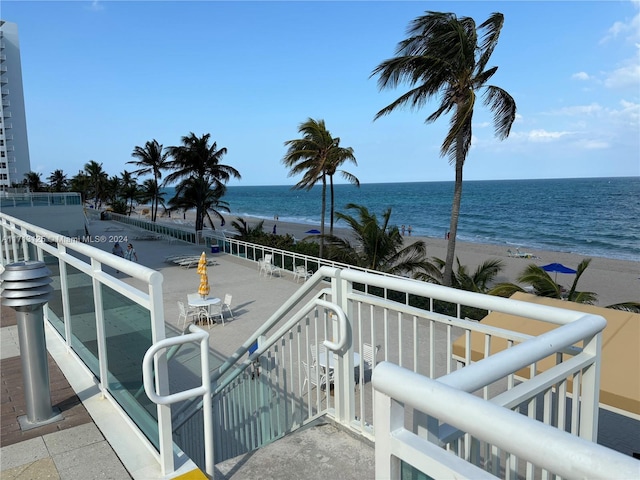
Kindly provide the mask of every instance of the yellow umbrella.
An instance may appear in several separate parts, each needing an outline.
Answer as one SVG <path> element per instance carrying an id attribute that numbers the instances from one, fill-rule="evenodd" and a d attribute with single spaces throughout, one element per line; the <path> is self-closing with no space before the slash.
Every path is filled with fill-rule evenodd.
<path id="1" fill-rule="evenodd" d="M 210 292 L 210 288 L 208 280 L 206 255 L 204 251 L 200 258 L 198 265 L 197 271 L 200 275 L 200 283 L 199 287 L 198 292 L 203 298 L 207 296 Z"/>

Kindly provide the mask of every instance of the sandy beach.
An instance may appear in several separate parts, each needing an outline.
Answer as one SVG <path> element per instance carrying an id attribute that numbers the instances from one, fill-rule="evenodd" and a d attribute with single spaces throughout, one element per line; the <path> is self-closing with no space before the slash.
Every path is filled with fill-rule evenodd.
<path id="1" fill-rule="evenodd" d="M 582 276 L 578 285 L 578 290 L 598 293 L 597 305 L 602 306 L 631 301 L 640 301 L 640 262 L 597 257 L 588 257 L 577 254 L 530 249 L 525 246 L 520 246 L 520 252 L 526 252 L 537 258 L 518 258 L 509 256 L 508 248 L 504 246 L 463 242 L 457 241 L 456 246 L 456 254 L 462 264 L 472 271 L 483 262 L 489 259 L 500 258 L 504 263 L 504 267 L 496 282 L 514 282 L 528 264 L 533 263 L 540 266 L 556 262 L 575 269 L 584 258 L 592 258 L 591 263 Z M 264 232 L 271 232 L 275 223 L 277 227 L 277 234 L 282 235 L 290 234 L 297 239 L 302 239 L 308 236 L 305 232 L 317 226 L 284 222 L 266 219 L 264 223 Z M 405 236 L 406 242 L 423 240 L 427 246 L 427 257 L 446 258 L 447 241 L 443 238 Z M 171 219 L 166 217 L 158 218 L 159 222 L 180 224 L 182 226 L 193 224 L 194 212 L 187 212 L 186 218 Z M 557 278 L 558 283 L 568 288 L 574 280 L 574 275 L 558 273 Z M 227 214 L 223 231 L 234 232 L 231 222 L 237 218 Z M 334 229 L 334 233 L 340 236 L 348 236 L 349 231 L 344 229 Z M 254 225 L 262 219 L 249 217 L 243 217 L 250 225 Z M 222 229 L 217 222 L 216 229 Z"/>

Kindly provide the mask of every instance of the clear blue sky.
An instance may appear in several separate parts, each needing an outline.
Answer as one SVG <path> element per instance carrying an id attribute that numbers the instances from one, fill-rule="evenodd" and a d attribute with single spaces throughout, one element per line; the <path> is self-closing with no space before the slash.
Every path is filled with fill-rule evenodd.
<path id="1" fill-rule="evenodd" d="M 408 86 L 380 92 L 371 72 L 382 61 L 392 56 L 410 21 L 428 10 L 453 12 L 459 16 L 472 16 L 480 25 L 494 10 L 505 14 L 505 25 L 490 64 L 500 67 L 491 82 L 507 90 L 517 101 L 518 117 L 507 141 L 494 139 L 489 112 L 481 105 L 475 110 L 473 147 L 465 165 L 466 180 L 619 176 L 640 175 L 640 5 L 639 1 L 376 2 L 294 2 L 46 1 L 42 2 L 2 0 L 1 18 L 18 24 L 32 168 L 46 178 L 57 167 L 72 177 L 91 159 L 101 163 L 111 176 L 135 168 L 126 164 L 134 147 L 154 138 L 166 146 L 179 144 L 183 135 L 210 133 L 217 146 L 229 149 L 222 162 L 237 167 L 243 178 L 229 185 L 276 185 L 296 183 L 282 164 L 286 140 L 299 138 L 297 126 L 308 118 L 324 119 L 331 133 L 354 150 L 359 166 L 344 166 L 364 183 L 454 180 L 454 169 L 438 153 L 448 125 L 448 117 L 426 126 L 424 119 L 435 110 L 436 102 L 419 111 L 398 111 L 373 123 L 374 114 L 406 91 Z"/>

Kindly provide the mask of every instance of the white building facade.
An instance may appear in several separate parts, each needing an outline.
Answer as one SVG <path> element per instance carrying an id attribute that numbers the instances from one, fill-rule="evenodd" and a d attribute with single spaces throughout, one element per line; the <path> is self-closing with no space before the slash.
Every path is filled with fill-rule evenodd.
<path id="1" fill-rule="evenodd" d="M 0 191 L 5 190 L 15 184 L 21 184 L 24 179 L 24 175 L 31 170 L 28 143 L 20 54 L 17 24 L 0 20 L 0 88 L 1 92 L 0 113 Z"/>

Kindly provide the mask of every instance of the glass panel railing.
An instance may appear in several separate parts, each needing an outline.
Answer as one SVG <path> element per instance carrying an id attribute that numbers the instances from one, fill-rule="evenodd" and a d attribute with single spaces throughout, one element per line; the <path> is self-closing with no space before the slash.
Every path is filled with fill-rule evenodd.
<path id="1" fill-rule="evenodd" d="M 98 364 L 98 351 L 96 325 L 95 308 L 92 283 L 91 277 L 67 264 L 67 278 L 69 302 L 70 327 L 72 335 L 71 344 L 74 350 L 96 377 L 100 380 L 100 374 Z"/>
<path id="2" fill-rule="evenodd" d="M 102 284 L 102 293 L 107 353 L 108 383 L 109 392 L 152 443 L 159 449 L 156 405 L 152 403 L 144 392 L 142 374 L 142 362 L 145 352 L 152 346 L 152 324 L 149 310 L 141 306 L 110 288 Z"/>
<path id="3" fill-rule="evenodd" d="M 418 470 L 411 465 L 401 460 L 401 480 L 435 480 L 433 478 Z"/>
<path id="4" fill-rule="evenodd" d="M 43 258 L 44 263 L 51 272 L 50 276 L 52 280 L 51 286 L 53 287 L 52 296 L 47 304 L 48 308 L 47 318 L 51 324 L 63 338 L 65 335 L 64 320 L 64 312 L 62 300 L 61 282 L 59 272 L 59 260 L 54 256 L 45 252 L 44 251 Z"/>

